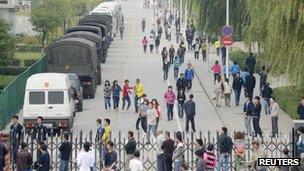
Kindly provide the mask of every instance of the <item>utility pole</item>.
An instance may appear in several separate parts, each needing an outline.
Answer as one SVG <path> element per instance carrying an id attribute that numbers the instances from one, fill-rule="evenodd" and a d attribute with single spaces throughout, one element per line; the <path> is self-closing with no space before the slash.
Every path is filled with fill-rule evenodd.
<path id="1" fill-rule="evenodd" d="M 229 63 L 228 65 L 229 59 L 229 47 L 226 47 L 226 61 L 225 59 L 226 63 L 225 61 L 226 65 L 226 78 L 229 78 Z M 226 24 L 228 27 L 229 23 L 229 0 L 226 0 Z"/>

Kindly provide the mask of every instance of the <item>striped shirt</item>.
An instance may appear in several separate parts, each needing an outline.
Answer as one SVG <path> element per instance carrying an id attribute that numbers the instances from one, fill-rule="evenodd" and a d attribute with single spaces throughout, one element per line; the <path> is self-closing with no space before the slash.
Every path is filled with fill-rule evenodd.
<path id="1" fill-rule="evenodd" d="M 215 154 L 211 151 L 208 151 L 204 153 L 204 160 L 206 164 L 207 169 L 211 169 L 215 168 L 216 164 L 216 158 Z"/>

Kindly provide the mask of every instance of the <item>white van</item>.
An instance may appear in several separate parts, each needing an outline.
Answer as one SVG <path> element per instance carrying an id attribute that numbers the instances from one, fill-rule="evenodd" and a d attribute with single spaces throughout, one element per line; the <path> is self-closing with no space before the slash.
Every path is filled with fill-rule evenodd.
<path id="1" fill-rule="evenodd" d="M 44 119 L 44 124 L 48 129 L 61 130 L 69 130 L 73 125 L 75 113 L 75 104 L 73 98 L 75 95 L 75 90 L 71 87 L 72 85 L 69 79 L 67 74 L 55 73 L 43 73 L 30 76 L 27 81 L 26 85 L 23 109 L 23 113 L 24 125 L 26 129 L 26 132 L 30 132 L 36 122 L 36 118 L 41 115 Z"/>

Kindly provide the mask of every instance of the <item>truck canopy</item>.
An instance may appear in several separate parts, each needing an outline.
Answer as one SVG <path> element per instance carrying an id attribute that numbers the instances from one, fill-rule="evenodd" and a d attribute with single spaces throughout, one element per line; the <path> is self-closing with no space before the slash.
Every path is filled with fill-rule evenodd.
<path id="1" fill-rule="evenodd" d="M 65 34 L 66 34 L 78 31 L 83 31 L 90 32 L 96 34 L 100 37 L 102 38 L 102 33 L 99 27 L 93 26 L 77 26 L 70 28 L 66 29 Z"/>

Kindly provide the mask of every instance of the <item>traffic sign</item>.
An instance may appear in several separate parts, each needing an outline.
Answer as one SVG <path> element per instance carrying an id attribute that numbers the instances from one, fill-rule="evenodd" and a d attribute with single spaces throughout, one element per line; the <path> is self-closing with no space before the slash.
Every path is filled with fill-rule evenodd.
<path id="1" fill-rule="evenodd" d="M 222 34 L 225 36 L 232 36 L 233 32 L 233 28 L 230 26 L 228 25 L 226 25 L 222 27 Z"/>
<path id="2" fill-rule="evenodd" d="M 222 38 L 222 44 L 226 47 L 230 47 L 233 43 L 233 39 L 229 36 L 226 36 Z"/>

